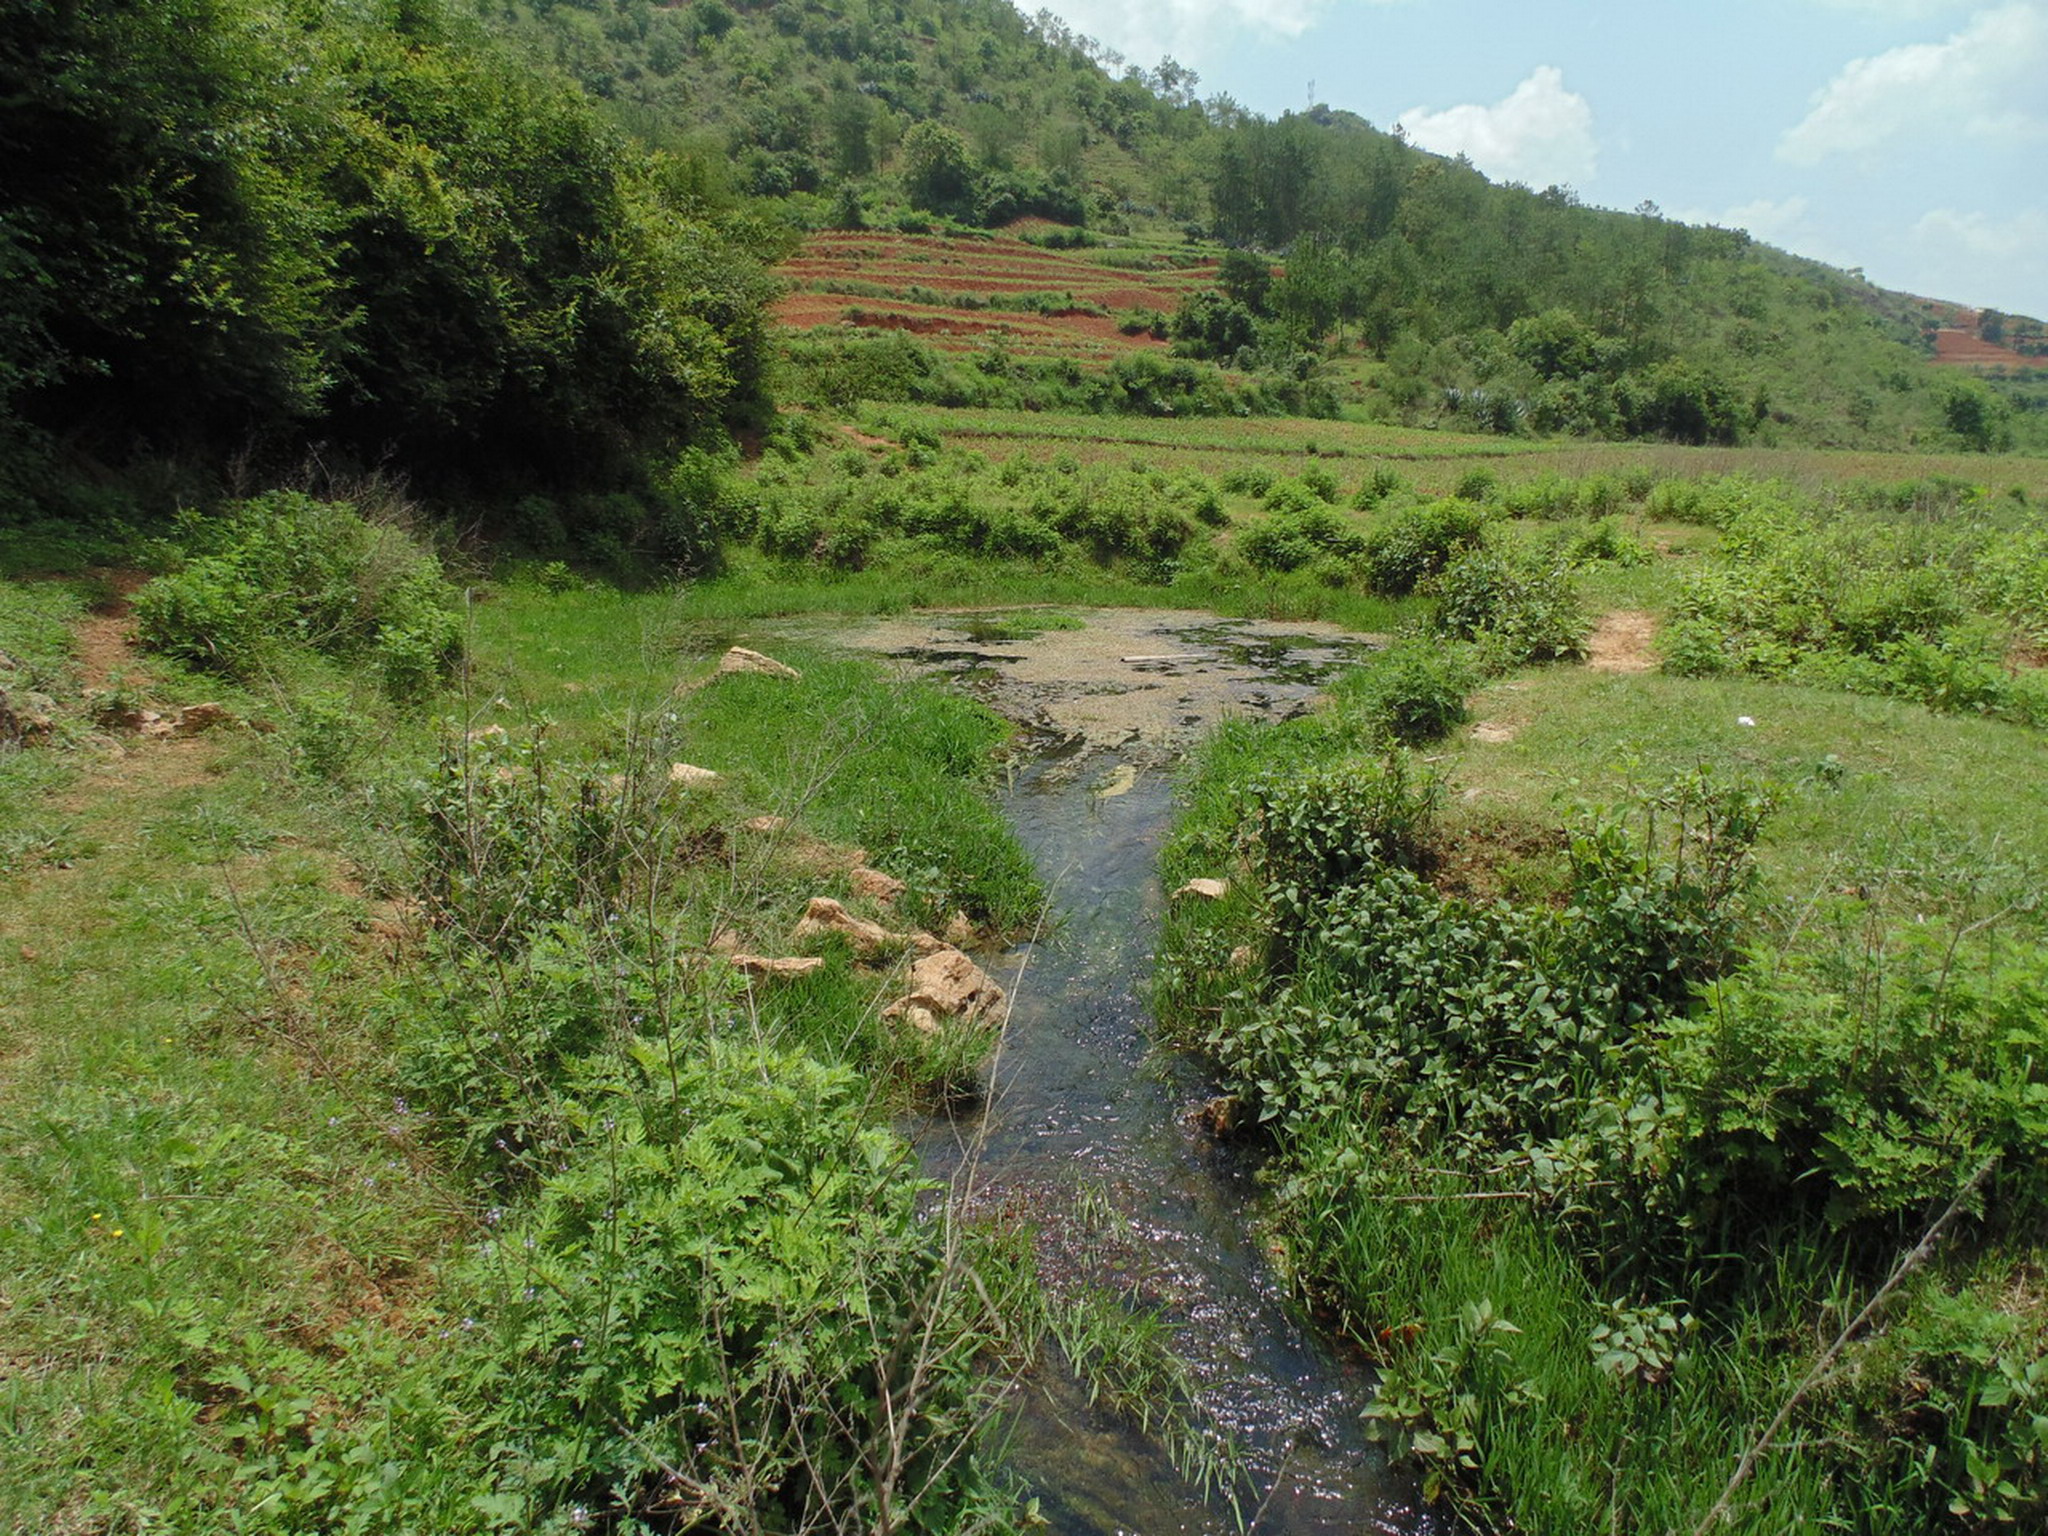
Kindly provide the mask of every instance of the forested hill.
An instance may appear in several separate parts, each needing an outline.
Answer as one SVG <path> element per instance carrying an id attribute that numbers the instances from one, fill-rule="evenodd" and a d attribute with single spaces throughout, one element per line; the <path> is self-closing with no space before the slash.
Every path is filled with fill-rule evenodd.
<path id="1" fill-rule="evenodd" d="M 776 199 L 802 228 L 917 224 L 930 215 L 988 228 L 1033 215 L 1110 237 L 1165 234 L 1261 251 L 1285 262 L 1287 277 L 1263 302 L 1184 320 L 1181 349 L 1234 364 L 1292 369 L 1336 336 L 1363 352 L 1377 405 L 1410 419 L 1453 405 L 1470 426 L 1719 441 L 1752 440 L 1890 446 L 1949 439 L 1989 448 L 2043 424 L 2038 386 L 2002 383 L 2003 400 L 1974 379 L 1927 367 L 1944 308 L 1753 242 L 1743 231 L 1685 226 L 1648 206 L 1622 213 L 1582 207 L 1570 189 L 1494 185 L 1467 163 L 1426 154 L 1348 112 L 1324 107 L 1263 121 L 1170 60 L 1145 69 L 1074 33 L 1046 10 L 1027 20 L 1003 0 L 707 0 L 663 7 L 643 0 L 517 0 L 490 12 L 647 140 L 725 166 L 737 191 Z M 2039 346 L 2040 323 L 2007 319 L 2008 333 Z"/>
<path id="2" fill-rule="evenodd" d="M 326 464 L 395 469 L 421 488 L 454 494 L 570 478 L 617 487 L 643 477 L 648 453 L 755 418 L 762 412 L 767 269 L 786 241 L 674 159 L 651 153 L 609 124 L 578 85 L 536 65 L 455 0 L 70 0 L 0 0 L 0 494 L 17 513 L 70 509 L 97 470 L 166 465 L 202 495 L 227 461 L 259 480 L 315 452 Z"/>
<path id="3" fill-rule="evenodd" d="M 1467 164 L 1426 155 L 1348 113 L 1324 109 L 1261 121 L 1172 63 L 1132 67 L 1044 15 L 1028 21 L 1001 0 L 340 0 L 0 0 L 0 500 L 44 512 L 101 471 L 165 465 L 203 481 L 231 461 L 259 478 L 295 461 L 396 470 L 435 496 L 510 499 L 532 484 L 629 497 L 603 514 L 635 541 L 662 522 L 675 450 L 769 418 L 772 268 L 807 232 L 882 223 L 898 230 L 1017 227 L 1114 263 L 1235 260 L 1222 284 L 1149 321 L 1186 357 L 1285 385 L 1230 398 L 1510 431 L 1742 441 L 1996 447 L 2048 425 L 2039 385 L 1936 372 L 1925 353 L 1933 309 L 1724 231 L 1581 207 L 1569 190 L 1494 186 Z M 2009 344 L 2037 345 L 2039 327 L 2005 316 Z"/>

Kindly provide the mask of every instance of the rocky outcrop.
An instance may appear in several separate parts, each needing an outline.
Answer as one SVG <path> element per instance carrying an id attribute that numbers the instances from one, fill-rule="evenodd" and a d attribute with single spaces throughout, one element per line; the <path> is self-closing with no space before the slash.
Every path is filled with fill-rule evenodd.
<path id="1" fill-rule="evenodd" d="M 798 923 L 792 935 L 792 942 L 802 944 L 835 934 L 845 936 L 857 953 L 866 956 L 900 949 L 909 942 L 908 936 L 890 931 L 878 924 L 853 915 L 837 899 L 815 896 L 809 902 L 804 916 Z"/>
<path id="2" fill-rule="evenodd" d="M 925 1033 L 937 1032 L 946 1021 L 975 1022 L 999 1015 L 1006 994 L 964 951 L 944 947 L 914 962 L 910 972 L 910 992 L 884 1010 L 883 1017 L 902 1021 Z"/>
<path id="3" fill-rule="evenodd" d="M 0 689 L 0 746 L 33 744 L 47 738 L 55 728 L 56 702 L 46 695 L 33 691 L 12 691 Z"/>
<path id="4" fill-rule="evenodd" d="M 893 903 L 907 888 L 902 880 L 863 865 L 852 869 L 849 876 L 849 884 L 854 895 L 885 903 Z"/>
<path id="5" fill-rule="evenodd" d="M 802 674 L 797 670 L 758 651 L 736 646 L 729 649 L 722 657 L 717 669 L 717 675 L 752 674 L 799 681 Z"/>

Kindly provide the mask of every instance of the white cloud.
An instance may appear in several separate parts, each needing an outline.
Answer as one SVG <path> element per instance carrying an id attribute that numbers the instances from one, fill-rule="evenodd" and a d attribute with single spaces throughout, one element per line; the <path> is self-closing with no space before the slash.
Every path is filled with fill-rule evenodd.
<path id="1" fill-rule="evenodd" d="M 1811 112 L 1781 139 L 1777 152 L 1781 159 L 1810 166 L 1834 154 L 1870 151 L 1901 135 L 1958 130 L 1973 136 L 2009 141 L 2042 131 L 2040 70 L 2048 61 L 2048 5 L 2034 0 L 1982 12 L 1945 42 L 1910 44 L 1851 63 L 1815 96 Z"/>
<path id="2" fill-rule="evenodd" d="M 1055 2 L 1047 6 L 1073 30 L 1111 46 L 1132 62 L 1149 67 L 1166 55 L 1199 56 L 1229 34 L 1246 32 L 1289 40 L 1299 38 L 1335 4 L 1337 0 L 1070 0 Z M 1031 17 L 1041 8 L 1031 0 L 1017 0 L 1018 10 Z M 1372 0 L 1374 4 L 1398 3 L 1402 0 Z"/>
<path id="3" fill-rule="evenodd" d="M 1949 209 L 1935 209 L 1922 216 L 1911 229 L 1914 240 L 1958 247 L 1973 255 L 2004 259 L 2048 248 L 2048 211 L 2025 210 L 2001 219 L 1979 212 L 1965 212 Z"/>
<path id="4" fill-rule="evenodd" d="M 1814 218 L 1808 198 L 1794 194 L 1781 199 L 1759 199 L 1718 211 L 1693 209 L 1667 210 L 1668 216 L 1685 223 L 1744 230 L 1762 242 L 1819 261 L 1842 267 L 1855 266 L 1855 260 L 1831 238 Z"/>
<path id="5" fill-rule="evenodd" d="M 2048 244 L 2048 209 L 2034 207 L 1995 215 L 1940 207 L 1925 214 L 1907 231 L 1907 244 L 1919 269 L 1934 275 L 1939 297 L 2048 319 L 2048 284 L 2039 254 Z"/>
<path id="6" fill-rule="evenodd" d="M 1562 73 L 1556 66 L 1540 65 L 1504 99 L 1492 105 L 1463 104 L 1434 112 L 1418 106 L 1401 115 L 1397 122 L 1415 144 L 1443 155 L 1465 154 L 1487 175 L 1540 187 L 1551 184 L 1584 184 L 1596 174 L 1598 158 L 1592 111 L 1585 98 L 1564 88 Z"/>

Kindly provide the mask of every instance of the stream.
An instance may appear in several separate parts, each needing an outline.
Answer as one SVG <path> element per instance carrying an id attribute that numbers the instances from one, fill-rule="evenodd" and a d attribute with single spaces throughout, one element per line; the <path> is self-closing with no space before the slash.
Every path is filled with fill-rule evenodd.
<path id="1" fill-rule="evenodd" d="M 1040 1268 L 1052 1289 L 1103 1285 L 1162 1315 L 1194 1377 L 1200 1411 L 1240 1452 L 1239 1507 L 1180 1476 L 1160 1442 L 1091 1407 L 1060 1371 L 1034 1373 L 1008 1455 L 1061 1536 L 1235 1532 L 1255 1520 L 1259 1533 L 1431 1532 L 1439 1526 L 1360 1428 L 1374 1385 L 1367 1363 L 1318 1331 L 1294 1305 L 1259 1238 L 1258 1154 L 1207 1135 L 1190 1113 L 1219 1090 L 1194 1060 L 1153 1046 L 1146 990 L 1165 897 L 1157 878 L 1159 851 L 1174 822 L 1173 768 L 1196 738 L 1230 714 L 1279 718 L 1305 708 L 1319 685 L 1375 644 L 1329 626 L 1225 620 L 1202 614 L 1099 610 L 1078 615 L 1084 626 L 1021 636 L 985 617 L 941 614 L 881 621 L 831 634 L 832 641 L 952 676 L 1023 727 L 1035 748 L 1015 769 L 1004 808 L 1047 885 L 1053 922 L 1045 936 L 988 961 L 1012 996 L 1009 1019 L 983 1104 L 922 1126 L 919 1140 L 931 1175 L 956 1180 L 971 1159 L 972 1209 L 1016 1213 L 1037 1230 Z"/>

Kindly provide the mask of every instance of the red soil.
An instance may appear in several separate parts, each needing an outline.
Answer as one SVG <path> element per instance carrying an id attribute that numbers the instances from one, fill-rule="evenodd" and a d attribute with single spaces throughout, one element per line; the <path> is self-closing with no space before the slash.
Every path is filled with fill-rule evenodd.
<path id="1" fill-rule="evenodd" d="M 1996 344 L 1984 341 L 1968 330 L 1944 328 L 1935 332 L 1935 361 L 1940 364 L 1975 367 L 2048 368 L 2048 358 L 2030 357 Z"/>

